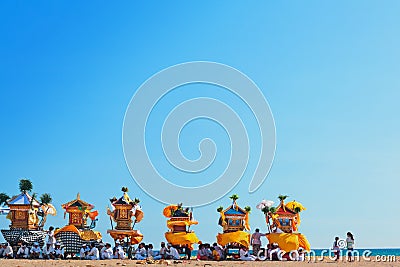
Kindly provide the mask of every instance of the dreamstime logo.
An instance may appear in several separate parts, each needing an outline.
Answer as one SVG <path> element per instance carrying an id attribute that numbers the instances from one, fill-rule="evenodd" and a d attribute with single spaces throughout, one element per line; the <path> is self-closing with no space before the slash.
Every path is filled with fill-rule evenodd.
<path id="1" fill-rule="evenodd" d="M 273 161 L 275 150 L 275 127 L 272 113 L 264 96 L 254 82 L 241 72 L 227 65 L 211 62 L 188 62 L 167 68 L 154 75 L 142 84 L 133 96 L 126 111 L 123 127 L 123 145 L 125 160 L 131 174 L 139 186 L 150 196 L 164 203 L 173 203 L 182 202 L 189 206 L 201 206 L 217 200 L 227 194 L 241 179 L 249 163 L 250 145 L 246 127 L 238 114 L 228 105 L 215 98 L 207 97 L 194 98 L 181 103 L 172 110 L 164 120 L 161 136 L 163 153 L 171 166 L 187 174 L 194 173 L 200 173 L 213 163 L 217 153 L 216 144 L 210 138 L 205 138 L 197 145 L 201 154 L 197 160 L 189 160 L 182 154 L 179 143 L 179 137 L 182 130 L 188 123 L 196 119 L 203 118 L 211 120 L 223 127 L 229 137 L 231 146 L 229 163 L 217 179 L 208 184 L 194 187 L 186 187 L 174 184 L 161 175 L 150 158 L 146 146 L 146 125 L 150 114 L 157 103 L 168 93 L 176 88 L 184 85 L 200 83 L 213 85 L 221 87 L 238 96 L 250 109 L 256 119 L 261 140 L 260 153 L 255 171 L 249 186 L 249 192 L 254 192 L 259 188 L 267 176 Z"/>

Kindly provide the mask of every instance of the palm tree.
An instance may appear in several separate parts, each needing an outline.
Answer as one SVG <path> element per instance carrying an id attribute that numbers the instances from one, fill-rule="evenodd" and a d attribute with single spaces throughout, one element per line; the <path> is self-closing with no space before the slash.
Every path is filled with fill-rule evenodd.
<path id="1" fill-rule="evenodd" d="M 40 196 L 40 200 L 41 204 L 50 204 L 52 200 L 52 198 L 50 194 L 46 193 L 45 193 Z"/>
<path id="2" fill-rule="evenodd" d="M 234 195 L 230 196 L 230 200 L 231 199 L 234 201 L 232 202 L 236 202 L 236 200 L 240 198 L 239 197 L 237 194 L 232 194 Z"/>
<path id="3" fill-rule="evenodd" d="M 32 182 L 28 179 L 21 179 L 19 182 L 19 188 L 22 193 L 31 192 L 33 188 Z"/>
<path id="4" fill-rule="evenodd" d="M 50 194 L 49 193 L 45 193 L 40 196 L 40 201 L 43 209 L 44 206 L 45 208 L 45 210 L 42 210 L 42 218 L 39 224 L 39 227 L 43 227 L 47 219 L 48 211 L 50 207 L 47 205 L 50 204 L 52 202 L 52 198 Z"/>
<path id="5" fill-rule="evenodd" d="M 250 206 L 246 206 L 244 209 L 245 211 L 249 213 L 250 211 L 251 213 L 251 207 Z"/>
<path id="6" fill-rule="evenodd" d="M 217 212 L 219 212 L 223 211 L 223 207 L 221 206 L 220 205 L 217 209 Z"/>
<path id="7" fill-rule="evenodd" d="M 278 198 L 281 202 L 285 200 L 288 196 L 286 195 L 279 195 Z"/>
<path id="8" fill-rule="evenodd" d="M 7 205 L 7 200 L 11 199 L 10 198 L 7 194 L 3 193 L 0 193 L 0 206 L 5 206 L 6 203 Z"/>

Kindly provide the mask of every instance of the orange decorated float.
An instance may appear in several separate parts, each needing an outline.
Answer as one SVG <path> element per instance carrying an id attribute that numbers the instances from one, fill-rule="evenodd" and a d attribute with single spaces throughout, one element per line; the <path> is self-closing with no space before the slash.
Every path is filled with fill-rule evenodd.
<path id="1" fill-rule="evenodd" d="M 167 222 L 167 226 L 170 230 L 164 234 L 167 241 L 173 245 L 181 253 L 186 252 L 184 253 L 190 257 L 191 253 L 193 249 L 193 244 L 199 243 L 199 240 L 194 232 L 189 228 L 193 225 L 197 225 L 199 223 L 193 219 L 193 215 L 192 211 L 189 211 L 189 208 L 183 208 L 181 203 L 177 205 L 171 205 L 166 207 L 163 211 L 163 215 L 168 218 Z"/>
<path id="2" fill-rule="evenodd" d="M 116 223 L 115 229 L 111 222 L 112 229 L 108 230 L 107 233 L 116 241 L 126 244 L 131 245 L 140 243 L 142 241 L 143 237 L 139 230 L 134 230 L 133 228 L 135 224 L 140 222 L 144 215 L 139 205 L 140 199 L 131 199 L 128 194 L 128 188 L 124 187 L 122 188 L 123 196 L 118 199 L 114 197 L 110 200 L 114 210 L 107 209 L 107 213 L 110 217 L 112 221 Z M 135 220 L 132 220 L 132 217 L 135 217 Z"/>
<path id="3" fill-rule="evenodd" d="M 92 242 L 98 242 L 101 240 L 102 236 L 100 232 L 94 230 L 97 221 L 98 211 L 91 211 L 95 206 L 91 204 L 84 201 L 80 198 L 80 194 L 78 192 L 76 199 L 73 200 L 61 205 L 64 210 L 64 220 L 68 213 L 68 224 L 60 229 L 55 230 L 55 236 L 58 242 L 64 247 L 65 253 L 70 254 L 74 254 L 78 253 L 80 249 L 83 244 L 88 244 Z M 88 223 L 88 219 L 92 220 L 91 221 L 90 226 Z"/>
<path id="4" fill-rule="evenodd" d="M 289 202 L 285 204 L 284 200 L 288 197 L 280 194 L 279 198 L 280 202 L 277 207 L 273 207 L 273 202 L 264 200 L 256 206 L 265 214 L 265 215 L 268 228 L 270 232 L 267 236 L 270 243 L 277 243 L 282 250 L 288 252 L 302 248 L 307 251 L 310 251 L 310 245 L 306 237 L 297 231 L 301 222 L 299 213 L 306 209 L 301 203 L 294 201 Z"/>
<path id="5" fill-rule="evenodd" d="M 249 220 L 249 214 L 251 210 L 248 206 L 243 209 L 237 205 L 238 195 L 233 195 L 229 198 L 232 199 L 232 204 L 224 210 L 223 207 L 219 207 L 217 210 L 220 214 L 219 224 L 223 229 L 223 233 L 218 233 L 217 238 L 218 244 L 226 248 L 238 248 L 241 246 L 248 248 L 250 245 L 250 234 L 245 231 L 250 231 Z"/>

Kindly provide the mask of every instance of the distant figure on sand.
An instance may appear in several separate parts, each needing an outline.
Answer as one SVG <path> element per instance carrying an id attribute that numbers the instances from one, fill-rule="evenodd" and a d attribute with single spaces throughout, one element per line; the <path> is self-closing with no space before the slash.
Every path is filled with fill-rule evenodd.
<path id="1" fill-rule="evenodd" d="M 261 237 L 266 235 L 261 233 L 260 234 L 258 227 L 253 234 L 252 234 L 250 242 L 252 246 L 253 250 L 253 255 L 258 256 L 258 254 L 260 250 L 262 244 L 261 241 Z"/>
<path id="2" fill-rule="evenodd" d="M 347 236 L 346 241 L 347 252 L 348 260 L 349 262 L 354 261 L 353 255 L 354 245 L 354 238 L 352 233 L 351 232 L 347 232 Z"/>
<path id="3" fill-rule="evenodd" d="M 338 261 L 340 257 L 339 237 L 335 237 L 335 240 L 333 244 L 333 251 L 335 255 L 335 259 L 333 260 Z"/>

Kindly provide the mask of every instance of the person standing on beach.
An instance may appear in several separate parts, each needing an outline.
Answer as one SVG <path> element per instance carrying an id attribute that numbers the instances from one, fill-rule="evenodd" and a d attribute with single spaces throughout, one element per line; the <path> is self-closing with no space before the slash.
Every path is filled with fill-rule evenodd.
<path id="1" fill-rule="evenodd" d="M 335 256 L 335 261 L 338 261 L 340 257 L 340 252 L 339 241 L 339 237 L 335 237 L 335 240 L 333 244 L 333 249 Z"/>
<path id="2" fill-rule="evenodd" d="M 351 232 L 347 232 L 346 244 L 347 250 L 348 261 L 350 262 L 354 261 L 353 257 L 354 243 L 354 238 L 352 233 Z"/>
<path id="3" fill-rule="evenodd" d="M 261 241 L 261 237 L 266 235 L 261 233 L 260 234 L 258 227 L 253 234 L 252 234 L 250 242 L 252 246 L 253 250 L 253 252 L 252 254 L 257 257 L 260 250 L 262 244 Z"/>

